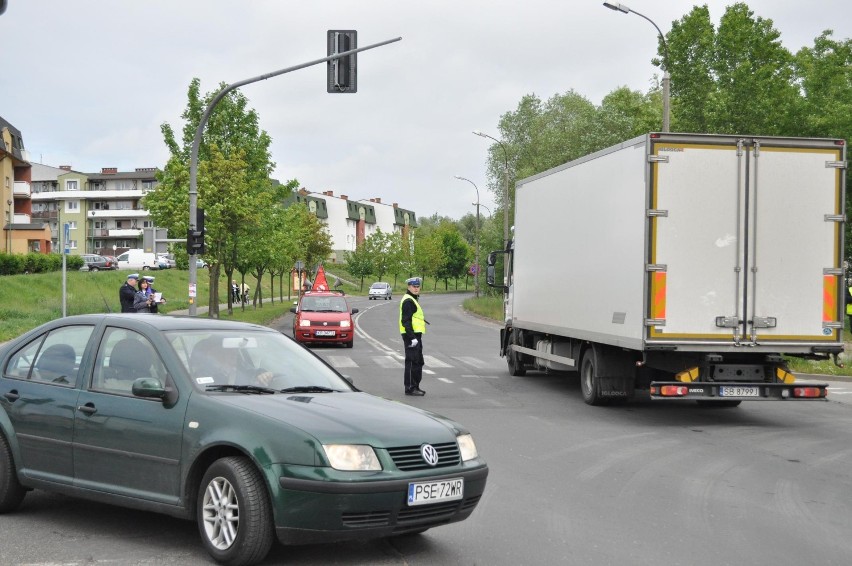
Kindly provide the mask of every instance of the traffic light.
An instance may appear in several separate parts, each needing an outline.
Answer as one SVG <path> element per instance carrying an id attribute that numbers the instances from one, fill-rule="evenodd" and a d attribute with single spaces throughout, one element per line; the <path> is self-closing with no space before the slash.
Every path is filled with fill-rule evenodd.
<path id="1" fill-rule="evenodd" d="M 348 56 L 328 61 L 327 66 L 327 93 L 357 93 L 357 54 L 352 54 Z M 357 30 L 327 30 L 327 55 L 329 56 L 358 48 L 357 47 Z"/>
<path id="2" fill-rule="evenodd" d="M 187 251 L 190 256 L 197 255 L 202 255 L 206 253 L 204 222 L 204 210 L 199 208 L 197 211 L 195 228 L 189 228 L 187 232 Z"/>

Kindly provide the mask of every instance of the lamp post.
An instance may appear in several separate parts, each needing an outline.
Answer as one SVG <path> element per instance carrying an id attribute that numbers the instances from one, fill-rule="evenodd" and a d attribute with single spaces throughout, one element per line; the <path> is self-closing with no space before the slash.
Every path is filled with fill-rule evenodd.
<path id="1" fill-rule="evenodd" d="M 603 5 L 612 10 L 621 12 L 626 14 L 631 12 L 641 17 L 649 22 L 655 27 L 662 42 L 664 54 L 663 61 L 664 68 L 663 83 L 663 117 L 662 132 L 669 132 L 670 90 L 669 60 L 667 46 L 664 36 L 657 24 L 646 16 L 620 3 L 604 1 Z"/>
<path id="2" fill-rule="evenodd" d="M 189 208 L 188 229 L 195 231 L 197 220 L 197 201 L 198 197 L 197 184 L 198 155 L 205 125 L 215 107 L 225 96 L 229 92 L 242 86 L 326 62 L 343 58 L 359 52 L 368 50 L 402 40 L 399 37 L 363 47 L 346 51 L 323 58 L 279 70 L 233 83 L 221 89 L 213 98 L 206 108 L 200 119 L 196 129 L 191 148 L 190 161 Z M 197 262 L 194 253 L 190 253 L 189 270 L 188 274 L 189 284 L 189 316 L 196 316 Z"/>
<path id="3" fill-rule="evenodd" d="M 479 233 L 480 227 L 479 193 L 477 185 L 471 180 L 456 174 L 455 178 L 461 180 L 466 181 L 473 185 L 476 191 L 477 196 L 476 207 L 476 234 L 475 267 L 475 297 L 478 298 L 480 289 L 479 284 L 479 273 L 480 237 Z"/>
<path id="4" fill-rule="evenodd" d="M 7 239 L 6 247 L 7 249 L 7 253 L 11 254 L 11 235 L 13 212 L 12 206 L 13 202 L 10 198 L 7 202 L 7 209 L 6 213 L 7 223 L 6 229 Z"/>

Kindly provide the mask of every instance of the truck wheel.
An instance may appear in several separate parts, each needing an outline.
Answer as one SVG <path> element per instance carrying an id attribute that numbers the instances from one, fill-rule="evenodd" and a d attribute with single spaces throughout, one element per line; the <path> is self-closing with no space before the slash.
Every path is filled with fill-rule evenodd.
<path id="1" fill-rule="evenodd" d="M 599 392 L 599 383 L 594 352 L 591 348 L 584 353 L 581 365 L 580 378 L 581 392 L 585 403 L 591 405 L 600 405 L 605 404 Z"/>
<path id="2" fill-rule="evenodd" d="M 0 513 L 4 513 L 12 511 L 16 509 L 24 498 L 26 491 L 24 487 L 19 483 L 13 459 L 11 449 L 7 440 L 4 435 L 0 432 Z"/>
<path id="3" fill-rule="evenodd" d="M 509 373 L 512 376 L 517 376 L 521 377 L 526 374 L 526 370 L 520 360 L 520 354 L 514 351 L 511 347 L 519 342 L 517 331 L 512 330 L 510 336 L 510 340 L 509 342 L 510 348 L 506 355 Z"/>
<path id="4" fill-rule="evenodd" d="M 219 563 L 248 565 L 258 563 L 266 557 L 273 542 L 273 523 L 271 506 L 261 474 L 246 457 L 225 457 L 213 463 L 202 478 L 197 500 L 197 521 L 203 544 L 210 555 Z"/>

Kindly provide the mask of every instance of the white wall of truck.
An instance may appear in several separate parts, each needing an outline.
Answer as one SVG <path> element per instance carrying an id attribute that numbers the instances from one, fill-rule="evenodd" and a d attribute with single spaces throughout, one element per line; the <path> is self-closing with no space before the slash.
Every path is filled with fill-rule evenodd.
<path id="1" fill-rule="evenodd" d="M 824 356 L 841 352 L 844 310 L 843 237 L 845 201 L 845 144 L 840 140 L 682 134 L 647 134 L 518 182 L 509 298 L 503 348 L 513 341 L 509 362 L 519 369 L 581 369 L 582 356 L 591 351 L 603 373 L 630 372 L 629 365 L 658 370 L 656 378 L 701 366 L 703 374 L 694 381 L 721 381 L 719 372 L 755 372 L 764 381 L 778 381 L 774 367 L 783 367 L 779 354 Z M 641 379 L 625 379 L 609 388 L 615 397 L 630 396 L 633 385 L 645 386 Z M 782 398 L 777 388 L 757 398 Z M 734 381 L 747 382 L 741 374 Z"/>

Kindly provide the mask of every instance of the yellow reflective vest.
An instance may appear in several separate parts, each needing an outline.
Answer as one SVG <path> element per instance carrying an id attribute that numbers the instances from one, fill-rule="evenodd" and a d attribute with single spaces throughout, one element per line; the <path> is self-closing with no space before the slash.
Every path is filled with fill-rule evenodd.
<path id="1" fill-rule="evenodd" d="M 399 304 L 399 322 L 400 334 L 405 334 L 406 330 L 402 323 L 402 308 L 403 304 L 406 300 L 410 300 L 414 302 L 416 306 L 416 310 L 412 317 L 412 328 L 415 333 L 425 334 L 426 332 L 424 313 L 418 301 L 408 294 L 405 294 Z"/>
<path id="2" fill-rule="evenodd" d="M 847 301 L 846 308 L 846 314 L 848 315 L 852 315 L 852 302 Z M 849 287 L 847 297 L 851 295 L 852 295 L 852 287 Z"/>

